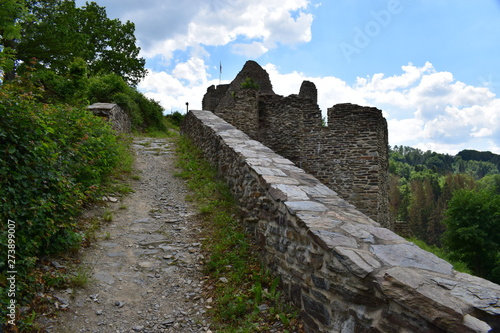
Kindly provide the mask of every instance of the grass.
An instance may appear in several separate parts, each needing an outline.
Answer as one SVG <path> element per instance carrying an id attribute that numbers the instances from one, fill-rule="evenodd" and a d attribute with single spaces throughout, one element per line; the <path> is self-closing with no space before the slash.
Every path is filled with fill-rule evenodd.
<path id="1" fill-rule="evenodd" d="M 206 253 L 205 274 L 210 277 L 207 289 L 211 289 L 207 297 L 213 298 L 211 313 L 214 323 L 213 327 L 218 332 L 267 332 L 274 328 L 277 332 L 302 331 L 296 310 L 289 305 L 282 295 L 278 288 L 280 281 L 261 266 L 258 256 L 260 250 L 255 246 L 243 228 L 238 218 L 238 209 L 226 185 L 217 179 L 215 171 L 202 156 L 199 150 L 192 145 L 185 137 L 179 137 L 177 147 L 178 165 L 182 170 L 176 175 L 186 180 L 191 191 L 190 200 L 196 202 L 200 211 L 200 217 L 204 220 L 206 237 L 203 243 L 203 249 Z"/>
<path id="2" fill-rule="evenodd" d="M 107 209 L 105 209 L 103 213 L 102 220 L 103 218 L 103 221 L 107 222 L 111 222 L 113 219 L 113 212 L 111 210 Z"/>
<path id="3" fill-rule="evenodd" d="M 75 271 L 71 274 L 69 274 L 68 281 L 69 285 L 73 287 L 84 287 L 88 285 L 93 279 L 93 267 L 88 265 L 87 265 L 80 264 L 76 266 Z"/>

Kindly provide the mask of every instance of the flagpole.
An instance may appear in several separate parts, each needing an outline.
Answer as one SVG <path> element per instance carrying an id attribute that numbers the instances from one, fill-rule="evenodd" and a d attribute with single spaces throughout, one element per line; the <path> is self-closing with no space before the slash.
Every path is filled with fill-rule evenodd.
<path id="1" fill-rule="evenodd" d="M 221 84 L 221 80 L 222 68 L 221 61 L 220 63 L 219 70 L 220 68 L 219 73 L 219 86 Z"/>

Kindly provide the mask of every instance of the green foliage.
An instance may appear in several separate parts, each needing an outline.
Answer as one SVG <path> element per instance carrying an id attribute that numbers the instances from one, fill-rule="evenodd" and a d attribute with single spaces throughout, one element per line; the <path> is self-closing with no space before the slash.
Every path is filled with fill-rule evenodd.
<path id="1" fill-rule="evenodd" d="M 85 105 L 87 101 L 86 98 L 86 90 L 88 85 L 87 66 L 84 60 L 80 58 L 75 58 L 69 65 L 65 71 L 58 74 L 54 71 L 39 65 L 36 61 L 31 61 L 32 67 L 26 65 L 18 72 L 23 75 L 24 81 L 29 80 L 32 85 L 39 88 L 40 97 L 39 100 L 48 103 L 65 103 L 75 105 Z"/>
<path id="2" fill-rule="evenodd" d="M 493 192 L 497 194 L 500 194 L 500 175 L 496 174 L 494 175 L 488 175 L 479 180 L 478 183 L 479 187 L 485 189 L 485 190 Z"/>
<path id="3" fill-rule="evenodd" d="M 79 246 L 82 236 L 78 231 L 75 219 L 84 202 L 95 198 L 103 178 L 112 171 L 118 160 L 116 136 L 108 124 L 85 109 L 66 106 L 41 104 L 36 101 L 35 94 L 22 88 L 10 85 L 3 85 L 0 90 L 0 181 L 2 185 L 0 189 L 0 251 L 4 256 L 7 252 L 7 236 L 6 221 L 10 219 L 16 222 L 16 268 L 19 280 L 19 289 L 23 291 L 23 298 L 19 302 L 27 302 L 33 295 L 28 293 L 32 288 L 31 278 L 27 274 L 39 257 L 47 254 L 63 251 Z M 1 260 L 0 271 L 5 271 L 6 260 Z M 2 311 L 6 308 L 3 297 Z"/>
<path id="4" fill-rule="evenodd" d="M 391 211 L 394 219 L 407 221 L 414 236 L 430 244 L 441 246 L 440 238 L 446 227 L 443 222 L 445 209 L 455 190 L 464 188 L 471 189 L 477 186 L 476 179 L 486 176 L 490 177 L 498 173 L 496 167 L 491 162 L 470 160 L 465 162 L 460 155 L 452 156 L 429 151 L 425 152 L 415 148 L 400 146 L 394 146 L 389 152 L 389 170 L 391 174 L 389 197 L 391 205 Z"/>
<path id="5" fill-rule="evenodd" d="M 32 61 L 30 66 L 25 66 L 21 73 L 20 81 L 25 85 L 36 91 L 37 100 L 46 103 L 67 103 L 73 105 L 85 106 L 91 103 L 101 102 L 106 103 L 116 103 L 125 110 L 130 117 L 133 129 L 139 131 L 149 129 L 166 132 L 167 128 L 164 122 L 163 109 L 158 102 L 147 98 L 135 88 L 128 85 L 123 78 L 115 74 L 88 77 L 87 66 L 83 60 L 78 58 L 73 61 L 65 72 L 58 74 L 52 70 L 38 66 L 37 61 Z"/>
<path id="6" fill-rule="evenodd" d="M 56 0 L 52 1 L 30 1 L 27 6 L 32 18 L 21 23 L 22 35 L 15 47 L 18 60 L 28 64 L 34 57 L 45 67 L 50 69 L 59 74 L 66 71 L 75 58 L 82 58 L 88 65 L 90 75 L 113 74 L 121 76 L 125 81 L 134 86 L 146 75 L 145 60 L 138 57 L 141 48 L 136 46 L 135 27 L 133 23 L 127 22 L 123 24 L 117 19 L 112 20 L 107 17 L 105 8 L 99 6 L 94 2 L 87 3 L 83 8 L 77 8 L 74 1 L 64 0 Z"/>
<path id="7" fill-rule="evenodd" d="M 428 151 L 424 152 L 415 148 L 403 146 L 395 146 L 391 148 L 389 154 L 390 162 L 390 172 L 404 178 L 410 179 L 412 172 L 428 171 L 441 175 L 445 175 L 449 173 L 460 173 L 467 174 L 474 177 L 475 179 L 479 179 L 489 174 L 499 174 L 500 162 L 500 156 L 489 152 L 479 152 L 471 150 L 465 150 L 459 153 L 455 156 Z"/>
<path id="8" fill-rule="evenodd" d="M 168 123 L 172 126 L 176 128 L 179 128 L 185 116 L 186 115 L 184 115 L 177 111 L 174 112 L 165 116 L 165 117 Z"/>
<path id="9" fill-rule="evenodd" d="M 16 0 L 0 0 L 0 77 L 0 81 L 4 81 L 4 76 L 10 76 L 14 69 L 14 63 L 16 59 L 15 45 L 17 40 L 21 37 L 21 23 L 24 19 L 27 13 L 25 3 L 24 1 Z"/>
<path id="10" fill-rule="evenodd" d="M 421 247 L 454 264 L 455 269 L 473 273 L 495 282 L 500 282 L 500 199 L 500 176 L 498 170 L 499 155 L 488 152 L 479 152 L 471 150 L 465 150 L 454 156 L 439 154 L 429 151 L 425 152 L 410 147 L 396 146 L 390 149 L 389 169 L 391 174 L 389 196 L 391 211 L 395 219 L 407 221 L 413 235 Z"/>
<path id="11" fill-rule="evenodd" d="M 455 192 L 453 197 L 449 202 L 445 221 L 447 228 L 443 239 L 446 247 L 450 254 L 450 257 L 467 263 L 476 274 L 497 283 L 500 283 L 500 195 L 484 190 L 460 190 Z"/>
<path id="12" fill-rule="evenodd" d="M 139 92 L 134 88 L 129 86 L 120 76 L 113 74 L 93 77 L 89 80 L 87 99 L 92 103 L 99 102 L 116 103 L 127 112 L 131 119 L 133 129 L 137 130 L 152 129 L 165 132 L 167 129 L 164 123 L 163 114 L 163 108 L 156 101 L 149 99 Z"/>
<path id="13" fill-rule="evenodd" d="M 241 88 L 244 89 L 250 89 L 259 90 L 260 88 L 260 86 L 255 82 L 253 78 L 247 77 L 241 84 Z"/>
<path id="14" fill-rule="evenodd" d="M 500 155 L 492 153 L 493 152 L 482 152 L 474 150 L 463 150 L 457 154 L 457 157 L 460 157 L 462 160 L 467 161 L 477 161 L 488 162 L 492 163 L 497 166 L 500 170 Z"/>

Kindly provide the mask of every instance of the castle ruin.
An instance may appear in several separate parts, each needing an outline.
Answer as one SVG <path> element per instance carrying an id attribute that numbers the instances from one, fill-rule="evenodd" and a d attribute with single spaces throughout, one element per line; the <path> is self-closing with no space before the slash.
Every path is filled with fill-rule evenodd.
<path id="1" fill-rule="evenodd" d="M 359 210 L 385 227 L 390 228 L 388 197 L 388 138 L 387 123 L 380 110 L 372 107 L 364 107 L 352 104 L 337 104 L 327 110 L 328 121 L 325 127 L 322 123 L 322 114 L 317 102 L 317 91 L 313 82 L 303 81 L 298 95 L 294 94 L 286 97 L 274 93 L 268 73 L 254 61 L 248 61 L 233 81 L 229 84 L 208 87 L 201 106 L 204 110 L 211 111 L 245 133 L 253 139 L 259 141 L 314 176 L 344 199 L 356 206 Z M 257 85 L 245 87 L 245 82 L 249 77 Z"/>

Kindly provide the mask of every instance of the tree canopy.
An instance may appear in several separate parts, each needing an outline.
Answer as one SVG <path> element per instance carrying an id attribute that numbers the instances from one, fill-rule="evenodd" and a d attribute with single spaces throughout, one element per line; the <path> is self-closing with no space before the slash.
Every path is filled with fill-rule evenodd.
<path id="1" fill-rule="evenodd" d="M 476 191 L 463 189 L 457 191 L 449 202 L 445 220 L 444 220 L 447 227 L 443 240 L 452 257 L 456 259 L 467 263 L 475 273 L 492 281 L 498 283 L 500 282 L 500 196 L 491 191 L 485 190 Z"/>
<path id="2" fill-rule="evenodd" d="M 18 70 L 22 70 L 24 64 L 28 64 L 35 58 L 39 65 L 52 70 L 59 74 L 66 73 L 71 63 L 78 58 L 82 59 L 87 63 L 89 75 L 118 74 L 128 83 L 135 86 L 146 75 L 145 60 L 139 56 L 140 48 L 136 45 L 135 30 L 135 24 L 129 21 L 123 23 L 116 19 L 107 18 L 105 7 L 98 6 L 95 2 L 91 2 L 80 8 L 76 8 L 74 0 L 0 0 L 6 4 L 0 11 L 0 17 L 7 16 L 11 19 L 0 22 L 1 44 L 4 50 L 15 54 L 14 58 L 19 66 Z M 6 74 L 12 68 L 0 63 Z"/>

